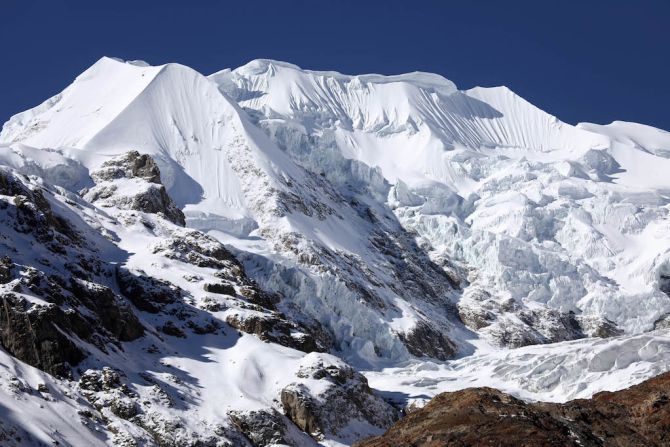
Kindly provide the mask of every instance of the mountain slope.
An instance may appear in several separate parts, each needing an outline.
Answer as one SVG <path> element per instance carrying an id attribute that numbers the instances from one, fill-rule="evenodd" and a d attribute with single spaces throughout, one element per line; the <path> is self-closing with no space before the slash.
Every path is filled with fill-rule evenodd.
<path id="1" fill-rule="evenodd" d="M 51 413 L 86 411 L 85 425 L 98 428 L 97 443 L 123 445 L 247 445 L 347 445 L 388 428 L 403 407 L 421 404 L 439 392 L 489 384 L 523 398 L 559 401 L 631 385 L 669 369 L 670 239 L 667 172 L 670 147 L 667 132 L 631 123 L 570 125 L 540 110 L 504 87 L 461 90 L 441 76 L 424 73 L 355 76 L 304 70 L 288 63 L 260 60 L 206 77 L 178 63 L 159 66 L 102 58 L 55 98 L 11 118 L 0 132 L 0 164 L 11 188 L 0 195 L 9 209 L 27 210 L 56 229 L 57 241 L 68 239 L 66 228 L 77 228 L 73 254 L 30 232 L 4 239 L 2 248 L 14 266 L 2 296 L 14 304 L 17 326 L 37 305 L 55 309 L 41 319 L 56 344 L 55 356 L 32 357 L 15 331 L 5 334 L 2 353 L 21 375 L 43 377 L 47 387 L 70 397 L 47 402 L 34 428 L 16 422 L 2 429 L 44 439 L 61 423 Z M 68 300 L 56 299 L 43 287 L 32 287 L 19 307 L 9 296 L 32 268 L 35 275 L 85 279 L 61 285 Z M 0 381 L 18 402 L 6 409 L 13 422 L 39 398 L 33 378 L 22 384 L 27 396 L 17 393 L 10 374 Z M 8 234 L 27 225 L 21 210 L 3 215 Z M 131 335 L 114 323 L 138 321 Z M 64 377 L 51 380 L 27 365 Z M 76 276 L 92 265 L 100 268 L 84 278 Z M 69 425 L 63 443 L 76 445 Z M 40 253 L 24 259 L 23 245 Z M 77 255 L 86 268 L 66 262 Z M 97 330 L 76 324 L 81 317 Z"/>

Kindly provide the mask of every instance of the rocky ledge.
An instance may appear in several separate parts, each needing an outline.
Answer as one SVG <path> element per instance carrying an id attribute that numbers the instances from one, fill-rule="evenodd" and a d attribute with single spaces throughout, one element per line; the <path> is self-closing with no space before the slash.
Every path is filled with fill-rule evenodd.
<path id="1" fill-rule="evenodd" d="M 382 436 L 363 441 L 356 447 L 378 447 L 401 446 L 428 447 L 452 445 L 465 446 L 583 446 L 670 446 L 670 373 L 667 373 L 622 391 L 598 393 L 591 398 L 571 401 L 563 404 L 547 403 L 528 403 L 496 390 L 488 388 L 474 388 L 438 395 L 423 408 L 412 412 L 398 422 Z"/>
<path id="2" fill-rule="evenodd" d="M 172 200 L 161 180 L 160 171 L 154 160 L 148 155 L 133 151 L 127 153 L 104 162 L 99 170 L 92 172 L 91 176 L 95 183 L 94 188 L 82 190 L 81 195 L 88 201 L 104 208 L 115 207 L 121 209 L 135 210 L 153 214 L 158 214 L 170 221 L 181 226 L 185 226 L 185 218 L 183 213 Z"/>

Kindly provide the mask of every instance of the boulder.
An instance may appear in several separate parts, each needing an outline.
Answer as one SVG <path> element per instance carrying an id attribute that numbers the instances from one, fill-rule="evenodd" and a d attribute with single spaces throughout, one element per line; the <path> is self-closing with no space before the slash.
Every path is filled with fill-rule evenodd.
<path id="1" fill-rule="evenodd" d="M 299 428 L 317 440 L 323 439 L 324 435 L 345 436 L 344 429 L 354 424 L 358 426 L 367 426 L 370 431 L 388 428 L 399 416 L 399 411 L 374 393 L 370 388 L 365 377 L 346 364 L 334 358 L 317 354 L 309 354 L 297 374 L 298 378 L 303 380 L 291 384 L 282 389 L 280 398 L 285 415 Z"/>
<path id="2" fill-rule="evenodd" d="M 287 435 L 288 429 L 286 421 L 284 417 L 276 411 L 266 410 L 260 410 L 256 411 L 232 411 L 227 414 L 234 425 L 249 441 L 254 447 L 262 447 L 276 445 L 293 445 L 290 441 Z"/>

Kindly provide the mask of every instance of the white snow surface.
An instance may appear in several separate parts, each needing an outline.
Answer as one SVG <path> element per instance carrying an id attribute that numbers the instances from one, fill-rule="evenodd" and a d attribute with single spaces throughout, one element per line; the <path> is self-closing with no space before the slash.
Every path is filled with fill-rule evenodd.
<path id="1" fill-rule="evenodd" d="M 0 164 L 74 192 L 91 184 L 88 173 L 115 155 L 133 150 L 154 155 L 169 193 L 186 214 L 187 226 L 204 230 L 230 247 L 245 265 L 249 275 L 331 331 L 339 343 L 333 352 L 364 371 L 372 387 L 401 404 L 420 403 L 440 392 L 472 386 L 493 386 L 528 399 L 561 401 L 625 387 L 670 369 L 670 336 L 662 330 L 652 331 L 655 322 L 670 312 L 670 299 L 665 292 L 670 274 L 670 133 L 635 123 L 569 125 L 533 106 L 504 87 L 461 90 L 441 76 L 424 73 L 356 76 L 310 71 L 279 61 L 257 60 L 234 70 L 226 69 L 207 77 L 176 63 L 159 67 L 103 57 L 56 97 L 11 118 L 0 132 Z M 226 410 L 273 408 L 279 391 L 311 355 L 246 336 L 223 339 L 207 336 L 165 342 L 160 362 L 166 367 L 154 373 L 192 403 L 179 416 L 186 425 L 209 427 L 225 417 Z M 398 281 L 383 255 L 368 245 L 376 226 L 360 217 L 340 198 L 353 189 L 377 216 L 395 218 L 432 260 L 449 259 L 463 272 L 462 289 L 455 288 L 439 303 L 411 300 L 387 286 Z M 610 339 L 593 338 L 512 349 L 497 346 L 494 329 L 519 322 L 515 313 L 498 310 L 492 324 L 474 332 L 456 324 L 445 308 L 449 305 L 493 308 L 511 300 L 523 308 L 544 307 L 612 320 L 625 333 Z M 14 376 L 34 389 L 38 381 L 60 391 L 69 387 L 0 351 L 1 414 L 44 442 L 58 438 L 68 445 L 97 445 L 107 441 L 88 430 L 77 442 L 76 397 L 59 397 L 42 408 L 42 397 L 17 398 L 13 392 Z M 118 237 L 118 247 L 128 253 L 126 264 L 156 277 L 170 279 L 197 299 L 197 292 L 184 277 L 212 273 L 150 255 L 150 247 L 161 239 L 141 226 L 124 226 L 92 205 L 74 210 Z M 364 274 L 382 283 L 371 287 L 392 310 L 375 310 L 342 284 L 339 270 L 308 266 L 299 255 L 323 249 L 370 267 Z M 440 327 L 458 343 L 457 359 L 441 362 L 410 355 L 396 336 L 424 320 Z M 128 344 L 123 355 L 108 359 L 110 364 L 124 364 L 130 377 L 155 367 L 140 349 L 155 338 Z M 288 193 L 296 194 L 310 212 L 279 212 Z M 187 379 L 184 384 L 168 376 L 171 369 Z M 475 298 L 484 291 L 489 297 L 484 305 Z M 286 242 L 293 233 L 300 236 L 293 245 Z M 341 361 L 328 354 L 319 355 L 331 362 Z"/>

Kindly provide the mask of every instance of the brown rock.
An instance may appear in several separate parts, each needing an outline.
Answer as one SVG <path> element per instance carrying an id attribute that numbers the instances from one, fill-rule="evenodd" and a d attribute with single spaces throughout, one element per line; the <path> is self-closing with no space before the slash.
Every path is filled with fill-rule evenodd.
<path id="1" fill-rule="evenodd" d="M 363 441 L 358 447 L 412 446 L 417 447 L 450 446 L 583 446 L 670 446 L 670 372 L 640 384 L 622 391 L 598 393 L 591 399 L 575 400 L 564 404 L 542 403 L 527 403 L 496 390 L 488 388 L 475 388 L 438 395 L 423 408 L 411 413 L 397 423 L 382 436 Z"/>
<path id="2" fill-rule="evenodd" d="M 102 164 L 100 169 L 91 174 L 98 186 L 87 192 L 88 198 L 92 201 L 107 199 L 115 195 L 116 188 L 113 184 L 109 185 L 102 182 L 112 182 L 117 179 L 124 178 L 138 178 L 150 183 L 144 192 L 140 192 L 131 198 L 119 199 L 115 202 L 117 206 L 149 213 L 160 214 L 177 225 L 185 226 L 185 217 L 183 213 L 176 205 L 168 194 L 165 187 L 161 182 L 160 170 L 151 156 L 135 151 L 131 151 Z"/>
<path id="3" fill-rule="evenodd" d="M 148 276 L 137 274 L 123 268 L 118 268 L 116 274 L 117 280 L 119 284 L 121 292 L 140 310 L 153 313 L 157 313 L 164 305 L 172 303 L 178 300 L 181 296 L 181 290 L 176 286 L 168 282 L 159 280 Z"/>
<path id="4" fill-rule="evenodd" d="M 112 335 L 120 341 L 131 341 L 141 337 L 144 333 L 144 328 L 137 317 L 128 305 L 119 299 L 108 287 L 98 284 L 77 279 L 73 279 L 70 283 L 70 290 L 75 296 L 79 300 L 96 313 L 103 327 L 109 331 Z"/>
<path id="5" fill-rule="evenodd" d="M 291 387 L 287 387 L 282 390 L 280 398 L 286 416 L 299 428 L 303 431 L 313 436 L 317 436 L 322 433 L 322 424 L 319 418 L 319 411 L 313 400 L 307 391 L 302 389 L 300 385 L 296 385 Z"/>

